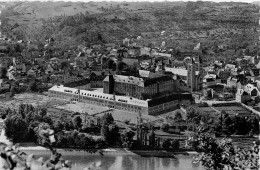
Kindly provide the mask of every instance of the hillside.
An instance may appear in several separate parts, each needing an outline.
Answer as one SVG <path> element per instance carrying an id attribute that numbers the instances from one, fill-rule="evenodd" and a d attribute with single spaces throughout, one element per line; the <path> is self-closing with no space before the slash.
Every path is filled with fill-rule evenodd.
<path id="1" fill-rule="evenodd" d="M 224 56 L 233 56 L 238 54 L 240 49 L 247 49 L 248 54 L 256 55 L 258 48 L 255 44 L 258 42 L 258 28 L 259 8 L 257 5 L 246 3 L 223 2 L 219 3 L 198 1 L 200 2 L 94 2 L 85 3 L 81 2 L 20 2 L 14 3 L 6 7 L 2 15 L 3 20 L 2 29 L 7 35 L 17 39 L 22 39 L 42 43 L 49 37 L 54 37 L 57 48 L 74 48 L 78 45 L 82 44 L 86 45 L 100 43 L 118 42 L 125 38 L 131 38 L 141 36 L 142 38 L 135 41 L 140 45 L 159 46 L 164 40 L 167 47 L 180 50 L 190 50 L 199 42 L 203 45 L 205 54 L 211 54 L 215 57 Z M 161 35 L 162 30 L 166 32 Z"/>

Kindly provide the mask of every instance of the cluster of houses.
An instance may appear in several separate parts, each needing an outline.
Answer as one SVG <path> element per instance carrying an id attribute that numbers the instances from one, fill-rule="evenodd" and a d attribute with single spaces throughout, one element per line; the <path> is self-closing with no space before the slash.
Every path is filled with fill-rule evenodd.
<path id="1" fill-rule="evenodd" d="M 20 81 L 27 78 L 34 78 L 39 80 L 50 88 L 54 86 L 61 86 L 83 90 L 90 90 L 100 88 L 104 88 L 104 93 L 108 93 L 112 90 L 105 85 L 109 83 L 109 75 L 113 75 L 113 83 L 114 87 L 113 94 L 132 97 L 143 99 L 153 98 L 159 94 L 186 93 L 191 93 L 216 86 L 217 85 L 222 85 L 228 88 L 233 88 L 238 89 L 236 95 L 232 95 L 240 102 L 245 102 L 255 96 L 259 96 L 260 78 L 259 72 L 260 68 L 260 59 L 257 57 L 245 56 L 234 61 L 213 61 L 204 64 L 201 57 L 202 53 L 199 43 L 193 51 L 176 56 L 172 53 L 173 49 L 163 48 L 153 48 L 136 46 L 136 43 L 130 43 L 125 39 L 121 45 L 111 43 L 100 45 L 94 45 L 86 47 L 80 46 L 75 50 L 56 52 L 52 49 L 54 40 L 50 39 L 47 43 L 43 52 L 35 50 L 28 51 L 24 50 L 15 57 L 10 57 L 6 51 L 7 46 L 1 46 L 0 67 L 5 68 L 7 72 L 6 77 L 1 79 L 1 85 L 6 81 Z"/>

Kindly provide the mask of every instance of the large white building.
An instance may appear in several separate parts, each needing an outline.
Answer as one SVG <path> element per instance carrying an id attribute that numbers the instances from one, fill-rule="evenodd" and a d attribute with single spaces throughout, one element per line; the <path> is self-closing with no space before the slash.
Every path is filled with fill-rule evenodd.
<path id="1" fill-rule="evenodd" d="M 131 112 L 147 114 L 154 115 L 160 114 L 169 111 L 175 110 L 178 104 L 181 105 L 190 105 L 193 99 L 191 94 L 187 93 L 179 94 L 175 94 L 154 99 L 141 100 L 136 98 L 125 96 L 115 95 L 111 94 L 107 94 L 97 91 L 80 90 L 75 88 L 70 88 L 62 86 L 56 86 L 56 85 L 49 89 L 48 93 L 50 97 L 54 97 L 65 100 L 70 101 L 75 101 L 82 102 L 103 107 L 107 107 Z"/>

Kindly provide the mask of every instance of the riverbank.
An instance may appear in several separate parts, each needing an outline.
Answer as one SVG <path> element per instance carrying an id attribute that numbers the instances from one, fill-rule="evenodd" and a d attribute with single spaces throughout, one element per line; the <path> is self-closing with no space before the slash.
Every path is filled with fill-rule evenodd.
<path id="1" fill-rule="evenodd" d="M 67 148 L 65 149 L 57 149 L 57 151 L 63 155 L 79 155 L 77 154 L 84 155 L 104 155 L 123 156 L 139 156 L 133 151 L 123 148 L 113 148 L 101 149 L 97 152 L 94 152 L 98 150 L 94 149 L 75 149 Z M 26 153 L 27 152 L 29 152 L 38 155 L 38 154 L 43 155 L 41 154 L 46 154 L 48 155 L 50 153 L 48 149 L 44 147 L 40 146 L 35 146 L 31 147 L 30 146 L 26 147 L 20 147 L 20 150 Z M 192 151 L 180 151 L 176 152 L 169 152 L 172 153 L 178 157 L 182 157 L 183 156 L 188 157 L 192 157 L 199 153 Z M 140 150 L 143 152 L 152 152 L 150 151 Z"/>

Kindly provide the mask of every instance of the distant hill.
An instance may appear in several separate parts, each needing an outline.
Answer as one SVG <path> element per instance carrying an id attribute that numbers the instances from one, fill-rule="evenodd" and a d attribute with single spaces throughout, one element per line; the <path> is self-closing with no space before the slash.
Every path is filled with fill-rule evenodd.
<path id="1" fill-rule="evenodd" d="M 15 39 L 22 39 L 44 44 L 46 38 L 53 37 L 55 40 L 56 46 L 60 48 L 66 48 L 75 47 L 82 44 L 86 45 L 99 43 L 120 42 L 125 38 L 143 37 L 136 42 L 140 45 L 159 46 L 165 41 L 166 47 L 170 47 L 182 51 L 190 51 L 199 41 L 204 49 L 203 51 L 205 55 L 209 54 L 218 57 L 224 56 L 228 57 L 237 55 L 236 52 L 240 49 L 246 49 L 247 55 L 254 55 L 259 51 L 255 45 L 258 41 L 258 25 L 259 11 L 260 7 L 250 3 L 228 2 L 222 2 L 218 3 L 206 1 L 188 2 L 122 2 L 60 2 L 20 2 L 4 3 L 5 6 L 2 12 L 2 32 Z M 166 32 L 161 35 L 162 30 Z"/>

